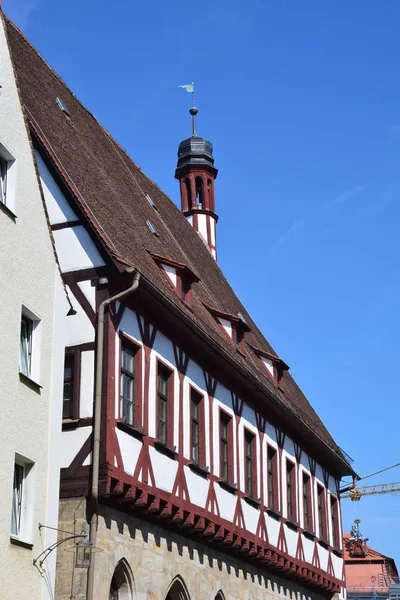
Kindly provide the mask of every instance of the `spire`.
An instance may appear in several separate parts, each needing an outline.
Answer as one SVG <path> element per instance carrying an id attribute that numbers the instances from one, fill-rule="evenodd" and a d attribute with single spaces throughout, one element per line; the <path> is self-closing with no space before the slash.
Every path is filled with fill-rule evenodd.
<path id="1" fill-rule="evenodd" d="M 182 210 L 188 221 L 197 232 L 212 255 L 216 260 L 216 225 L 218 217 L 215 213 L 214 183 L 218 170 L 214 167 L 213 146 L 209 141 L 197 135 L 196 126 L 196 118 L 198 110 L 194 103 L 194 83 L 180 86 L 192 94 L 192 105 L 189 110 L 192 120 L 192 133 L 191 137 L 182 141 L 178 149 L 178 161 L 175 176 L 180 182 Z"/>

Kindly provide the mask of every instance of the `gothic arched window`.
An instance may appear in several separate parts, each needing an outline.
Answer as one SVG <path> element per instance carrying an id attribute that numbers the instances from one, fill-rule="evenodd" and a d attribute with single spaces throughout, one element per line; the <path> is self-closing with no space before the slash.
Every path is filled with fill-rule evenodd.
<path id="1" fill-rule="evenodd" d="M 170 587 L 165 600 L 191 600 L 187 590 L 186 586 L 180 576 L 177 576 L 172 583 Z"/>
<path id="2" fill-rule="evenodd" d="M 133 596 L 133 578 L 130 567 L 125 559 L 120 560 L 115 569 L 110 585 L 109 600 L 132 600 Z"/>

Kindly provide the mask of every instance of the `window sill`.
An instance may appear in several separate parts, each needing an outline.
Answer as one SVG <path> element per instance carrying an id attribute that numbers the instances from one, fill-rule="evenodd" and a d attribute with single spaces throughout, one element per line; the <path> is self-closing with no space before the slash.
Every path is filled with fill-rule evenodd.
<path id="1" fill-rule="evenodd" d="M 24 541 L 19 538 L 12 536 L 10 536 L 10 542 L 11 544 L 20 546 L 30 550 L 34 549 L 33 548 L 33 544 Z"/>
<path id="2" fill-rule="evenodd" d="M 189 465 L 188 465 L 190 469 L 198 474 L 204 476 L 202 477 L 207 477 L 209 474 L 209 468 L 206 466 L 201 466 L 194 462 L 190 462 Z"/>
<path id="3" fill-rule="evenodd" d="M 321 546 L 327 550 L 329 549 L 329 542 L 328 542 L 324 540 L 319 540 L 319 542 L 318 542 Z"/>
<path id="4" fill-rule="evenodd" d="M 294 531 L 298 531 L 299 527 L 299 525 L 295 522 L 290 520 L 286 520 L 286 523 L 287 527 L 288 527 Z"/>
<path id="5" fill-rule="evenodd" d="M 251 496 L 247 495 L 244 495 L 244 499 L 247 503 L 255 508 L 259 508 L 260 504 L 260 499 L 256 499 Z"/>
<path id="6" fill-rule="evenodd" d="M 62 421 L 62 430 L 64 430 L 75 429 L 79 424 L 81 419 L 65 418 Z"/>
<path id="7" fill-rule="evenodd" d="M 123 431 L 141 440 L 142 440 L 145 434 L 144 433 L 143 427 L 139 427 L 132 425 L 129 424 L 122 420 L 118 420 L 120 421 L 117 421 L 117 427 Z"/>
<path id="8" fill-rule="evenodd" d="M 2 202 L 0 202 L 0 210 L 2 210 L 12 221 L 16 222 L 17 217 L 11 209 L 6 205 Z"/>
<path id="9" fill-rule="evenodd" d="M 309 531 L 305 530 L 304 529 L 303 533 L 305 537 L 311 540 L 314 540 L 316 536 L 315 534 Z"/>
<path id="10" fill-rule="evenodd" d="M 34 391 L 39 394 L 41 393 L 42 386 L 28 376 L 21 372 L 19 372 L 20 381 L 29 387 Z"/>
<path id="11" fill-rule="evenodd" d="M 220 487 L 233 494 L 236 494 L 237 490 L 237 488 L 236 484 L 231 483 L 222 479 L 219 479 L 218 482 L 220 486 Z"/>
<path id="12" fill-rule="evenodd" d="M 270 516 L 276 520 L 280 521 L 281 517 L 280 513 L 276 510 L 269 508 L 267 508 L 266 511 L 268 514 Z"/>
<path id="13" fill-rule="evenodd" d="M 332 550 L 335 555 L 340 558 L 343 558 L 343 551 L 338 549 L 334 549 Z"/>
<path id="14" fill-rule="evenodd" d="M 171 447 L 157 440 L 154 441 L 154 446 L 157 450 L 166 455 L 174 459 L 176 458 L 177 454 L 176 450 L 176 446 Z"/>

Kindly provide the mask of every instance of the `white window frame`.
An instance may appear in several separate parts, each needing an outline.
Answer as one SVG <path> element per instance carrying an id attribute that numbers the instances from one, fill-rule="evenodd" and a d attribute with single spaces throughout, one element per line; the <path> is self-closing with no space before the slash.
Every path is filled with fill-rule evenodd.
<path id="1" fill-rule="evenodd" d="M 6 206 L 14 215 L 16 211 L 15 208 L 16 191 L 15 193 L 16 185 L 16 161 L 12 154 L 7 149 L 0 141 L 0 158 L 3 163 L 5 168 L 3 169 L 0 163 L 0 204 Z"/>
<path id="2" fill-rule="evenodd" d="M 12 481 L 12 501 L 10 527 L 10 538 L 18 540 L 28 544 L 32 543 L 33 524 L 34 518 L 35 494 L 35 480 L 36 476 L 35 469 L 35 462 L 16 452 L 15 456 Z M 14 483 L 15 469 L 16 464 L 23 469 L 23 473 L 21 485 L 21 499 L 18 520 L 19 520 L 18 529 L 13 531 L 12 524 L 12 519 L 13 505 L 15 501 Z"/>
<path id="3" fill-rule="evenodd" d="M 42 332 L 41 321 L 39 317 L 24 305 L 23 304 L 21 314 L 20 337 L 19 373 L 39 384 L 40 382 L 40 376 L 41 338 Z M 22 366 L 22 324 L 23 320 L 28 320 L 31 324 L 30 336 L 28 352 L 28 373 L 26 373 Z"/>

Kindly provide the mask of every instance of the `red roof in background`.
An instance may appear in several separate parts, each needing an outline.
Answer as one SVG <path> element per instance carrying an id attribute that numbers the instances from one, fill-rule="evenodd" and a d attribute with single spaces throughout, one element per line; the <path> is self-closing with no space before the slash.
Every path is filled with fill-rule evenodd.
<path id="1" fill-rule="evenodd" d="M 344 533 L 344 551 L 346 582 L 346 587 L 349 592 L 356 591 L 365 591 L 388 592 L 388 583 L 394 583 L 393 577 L 398 577 L 397 568 L 394 559 L 382 554 L 370 547 L 364 542 L 360 545 L 365 556 L 353 555 L 351 537 L 349 533 Z"/>

